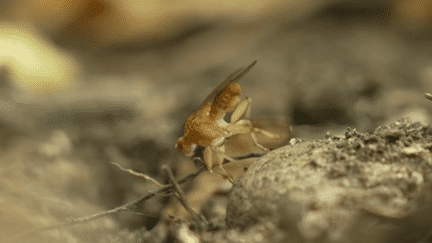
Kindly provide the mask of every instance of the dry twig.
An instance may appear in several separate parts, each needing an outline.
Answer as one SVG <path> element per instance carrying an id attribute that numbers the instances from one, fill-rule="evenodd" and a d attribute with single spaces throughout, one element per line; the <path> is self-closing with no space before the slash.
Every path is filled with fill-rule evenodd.
<path id="1" fill-rule="evenodd" d="M 206 170 L 206 167 L 203 165 L 198 170 L 191 174 L 179 180 L 174 183 L 166 185 L 162 185 L 162 188 L 154 192 L 150 192 L 146 195 L 116 208 L 88 216 L 73 219 L 60 223 L 48 226 L 40 227 L 29 230 L 19 234 L 8 240 L 13 241 L 18 241 L 18 240 L 35 233 L 40 232 L 61 228 L 84 223 L 104 217 L 114 214 L 126 211 L 134 210 L 141 207 L 143 202 L 157 195 L 165 194 L 169 195 L 175 190 L 179 192 L 178 188 L 175 188 L 175 186 L 186 182 L 192 180 L 201 173 Z M 243 159 L 263 156 L 266 153 L 251 153 L 235 157 L 235 159 Z M 193 159 L 199 163 L 203 164 L 202 158 L 196 157 Z M 138 174 L 137 177 L 143 178 L 143 174 L 135 172 L 132 175 Z M 129 170 L 123 168 L 117 165 L 120 169 L 124 170 L 129 173 Z M 231 161 L 224 161 L 225 164 Z M 146 174 L 144 177 L 148 177 Z"/>
<path id="2" fill-rule="evenodd" d="M 176 182 L 171 170 L 167 165 L 163 165 L 162 168 L 167 174 L 170 181 L 176 191 L 176 195 L 179 200 L 184 207 L 193 217 L 195 221 L 201 229 L 202 227 L 208 225 L 208 223 L 204 216 L 202 214 L 198 214 L 188 203 L 183 191 L 182 190 L 177 182 Z"/>
<path id="3" fill-rule="evenodd" d="M 122 167 L 118 164 L 114 162 L 112 162 L 110 163 L 116 166 L 121 170 L 134 176 L 144 180 L 145 181 L 149 181 L 155 184 L 159 187 L 163 187 L 165 185 L 163 185 L 151 177 L 147 175 L 140 173 L 134 171 L 130 169 L 126 169 Z"/>
<path id="4" fill-rule="evenodd" d="M 155 192 L 151 192 L 146 195 L 139 198 L 135 200 L 118 207 L 111 210 L 105 211 L 92 215 L 84 217 L 74 219 L 70 220 L 57 224 L 49 226 L 36 228 L 22 233 L 12 238 L 11 240 L 15 241 L 32 234 L 37 232 L 41 232 L 49 230 L 61 228 L 78 224 L 84 223 L 110 215 L 126 211 L 133 210 L 137 208 L 140 208 L 143 202 L 157 195 L 165 193 L 166 194 L 171 193 L 173 189 L 173 185 L 166 185 L 162 187 L 162 188 Z M 206 170 L 204 165 L 195 172 L 177 181 L 178 185 L 193 179 L 197 176 L 202 172 Z"/>

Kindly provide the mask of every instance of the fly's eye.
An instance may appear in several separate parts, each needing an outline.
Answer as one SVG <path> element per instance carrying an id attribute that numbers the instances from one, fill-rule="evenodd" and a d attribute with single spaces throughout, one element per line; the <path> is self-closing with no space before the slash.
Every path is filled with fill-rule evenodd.
<path id="1" fill-rule="evenodd" d="M 184 141 L 185 139 L 182 137 L 178 139 L 176 144 L 175 147 L 177 149 L 181 151 L 184 149 L 184 145 L 183 147 Z"/>

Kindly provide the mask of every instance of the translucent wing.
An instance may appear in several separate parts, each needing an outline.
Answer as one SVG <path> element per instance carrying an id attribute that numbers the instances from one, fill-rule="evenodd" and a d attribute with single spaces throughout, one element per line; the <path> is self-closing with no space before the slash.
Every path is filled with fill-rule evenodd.
<path id="1" fill-rule="evenodd" d="M 248 73 L 249 70 L 255 65 L 257 61 L 255 59 L 255 61 L 251 63 L 248 67 L 237 70 L 233 73 L 224 81 L 210 93 L 197 110 L 198 111 L 204 106 L 211 104 L 214 101 L 217 94 L 224 90 L 230 83 L 235 82 L 239 80 Z"/>

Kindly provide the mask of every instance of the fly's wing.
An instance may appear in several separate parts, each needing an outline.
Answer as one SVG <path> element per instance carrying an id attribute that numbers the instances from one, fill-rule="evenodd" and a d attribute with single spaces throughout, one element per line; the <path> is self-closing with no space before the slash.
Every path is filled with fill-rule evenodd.
<path id="1" fill-rule="evenodd" d="M 232 74 L 224 81 L 217 87 L 208 96 L 203 102 L 197 110 L 198 112 L 204 106 L 209 105 L 214 102 L 216 96 L 227 87 L 230 83 L 235 82 L 239 80 L 248 73 L 249 70 L 255 65 L 257 61 L 255 60 L 256 61 L 252 62 L 249 66 L 244 69 L 243 68 L 236 71 Z"/>

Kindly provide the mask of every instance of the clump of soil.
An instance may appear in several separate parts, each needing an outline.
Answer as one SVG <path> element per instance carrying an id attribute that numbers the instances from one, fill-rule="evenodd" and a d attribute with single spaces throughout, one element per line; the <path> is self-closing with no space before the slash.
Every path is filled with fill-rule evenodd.
<path id="1" fill-rule="evenodd" d="M 255 162 L 235 183 L 229 197 L 226 221 L 228 227 L 247 230 L 258 225 L 269 224 L 276 225 L 270 241 L 300 242 L 307 240 L 325 240 L 329 242 L 391 242 L 412 242 L 424 238 L 432 222 L 426 216 L 432 209 L 428 204 L 432 169 L 431 143 L 432 127 L 408 120 L 401 120 L 391 125 L 379 127 L 371 134 L 357 132 L 355 129 L 347 129 L 344 136 L 333 136 L 328 134 L 324 140 L 306 141 L 294 138 L 288 146 L 273 151 Z"/>

